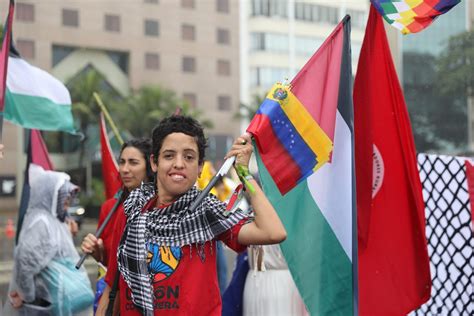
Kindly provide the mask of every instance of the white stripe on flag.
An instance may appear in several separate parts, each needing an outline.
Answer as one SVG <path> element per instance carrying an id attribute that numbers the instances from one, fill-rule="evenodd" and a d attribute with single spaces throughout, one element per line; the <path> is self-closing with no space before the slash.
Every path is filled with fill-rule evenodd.
<path id="1" fill-rule="evenodd" d="M 352 186 L 352 158 L 351 133 L 346 123 L 338 111 L 336 117 L 336 124 L 333 155 L 332 162 L 324 165 L 316 172 L 308 178 L 308 186 L 313 197 L 321 211 L 337 237 L 348 257 L 352 261 L 352 209 L 353 205 Z"/>
<path id="2" fill-rule="evenodd" d="M 71 100 L 70 95 L 67 89 L 62 82 L 55 78 L 45 71 L 30 65 L 25 61 L 20 58 L 9 57 L 9 63 L 7 81 L 7 86 L 11 93 L 45 98 L 50 100 L 59 105 L 71 105 Z"/>

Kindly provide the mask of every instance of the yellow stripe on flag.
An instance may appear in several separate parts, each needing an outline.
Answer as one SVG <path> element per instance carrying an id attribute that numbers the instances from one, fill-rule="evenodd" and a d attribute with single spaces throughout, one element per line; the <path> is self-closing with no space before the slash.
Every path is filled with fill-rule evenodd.
<path id="1" fill-rule="evenodd" d="M 279 103 L 283 111 L 294 126 L 304 141 L 316 155 L 318 162 L 313 170 L 317 170 L 330 159 L 330 155 L 333 149 L 333 144 L 331 140 L 321 128 L 304 106 L 292 92 L 288 88 L 288 87 L 281 84 L 275 84 L 266 97 Z M 274 97 L 274 91 L 278 89 L 282 89 L 286 92 L 286 96 L 283 99 Z"/>

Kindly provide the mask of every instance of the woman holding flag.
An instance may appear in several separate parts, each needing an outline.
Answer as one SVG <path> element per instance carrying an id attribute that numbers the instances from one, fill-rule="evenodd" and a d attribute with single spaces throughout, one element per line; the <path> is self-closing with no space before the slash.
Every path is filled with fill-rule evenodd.
<path id="1" fill-rule="evenodd" d="M 252 151 L 249 134 L 242 135 L 235 141 L 227 157 L 236 157 L 234 165 L 250 194 L 250 201 L 255 213 L 255 219 L 248 219 L 247 214 L 238 210 L 226 215 L 226 205 L 214 196 L 208 194 L 194 211 L 188 208 L 200 193 L 194 185 L 203 166 L 206 141 L 201 125 L 191 117 L 175 115 L 162 120 L 152 133 L 153 149 L 150 161 L 157 180 L 154 185 L 145 184 L 131 193 L 123 205 L 127 216 L 127 226 L 118 250 L 120 306 L 120 315 L 221 315 L 221 302 L 216 272 L 216 241 L 221 240 L 234 250 L 243 251 L 246 245 L 279 243 L 286 238 L 286 232 L 277 214 L 259 186 L 248 172 L 248 165 Z"/>
<path id="2" fill-rule="evenodd" d="M 123 202 L 130 192 L 141 185 L 142 182 L 148 182 L 153 180 L 153 174 L 150 166 L 149 159 L 151 152 L 151 140 L 142 138 L 140 139 L 133 139 L 124 143 L 121 149 L 118 161 L 120 179 L 123 185 L 123 194 L 118 194 L 113 198 L 108 200 L 102 205 L 99 217 L 98 227 L 100 227 L 107 216 L 117 202 L 117 198 L 121 200 L 115 213 L 102 233 L 101 238 L 97 238 L 92 234 L 88 234 L 84 239 L 81 246 L 83 252 L 91 255 L 98 262 L 107 268 L 105 279 L 105 287 L 103 296 L 108 300 L 108 296 L 113 284 L 117 268 L 116 251 L 126 223 L 126 219 L 123 207 Z"/>

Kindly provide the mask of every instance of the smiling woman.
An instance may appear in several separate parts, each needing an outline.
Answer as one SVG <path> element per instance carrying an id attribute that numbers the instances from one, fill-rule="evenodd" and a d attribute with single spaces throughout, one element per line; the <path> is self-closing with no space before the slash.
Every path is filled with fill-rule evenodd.
<path id="1" fill-rule="evenodd" d="M 255 212 L 255 219 L 248 218 L 248 214 L 238 210 L 225 215 L 226 205 L 213 195 L 206 196 L 201 204 L 190 212 L 189 206 L 201 192 L 194 186 L 203 166 L 206 141 L 202 127 L 197 121 L 189 117 L 175 115 L 162 120 L 152 132 L 152 145 L 151 166 L 157 181 L 153 184 L 144 184 L 131 192 L 124 204 L 125 213 L 127 217 L 127 227 L 119 247 L 117 257 L 121 277 L 119 283 L 120 315 L 221 315 L 221 303 L 216 270 L 216 243 L 219 239 L 236 251 L 244 251 L 247 244 L 268 244 L 280 242 L 286 238 L 286 232 L 273 208 L 256 182 L 245 174 L 245 184 L 254 187 L 250 192 L 250 200 Z M 242 135 L 235 142 L 227 156 L 235 156 L 236 170 L 247 170 L 252 148 L 249 135 Z"/>

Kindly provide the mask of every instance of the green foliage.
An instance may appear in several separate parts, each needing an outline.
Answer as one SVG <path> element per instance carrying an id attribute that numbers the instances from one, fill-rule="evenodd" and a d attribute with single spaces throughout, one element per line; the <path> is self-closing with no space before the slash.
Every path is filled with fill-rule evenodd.
<path id="1" fill-rule="evenodd" d="M 104 190 L 104 186 L 103 182 L 101 178 L 92 178 L 91 185 L 92 189 L 90 193 L 88 194 L 81 194 L 80 197 L 80 202 L 86 209 L 92 207 L 100 207 L 100 206 L 105 200 Z"/>
<path id="2" fill-rule="evenodd" d="M 436 83 L 438 89 L 442 95 L 452 95 L 456 94 L 461 95 L 468 93 L 470 96 L 474 96 L 474 30 L 452 37 L 449 41 L 446 48 L 437 62 L 438 70 L 438 74 Z"/>
<path id="3" fill-rule="evenodd" d="M 435 151 L 439 153 L 453 154 L 465 150 L 467 142 L 467 106 L 466 97 L 472 84 L 472 75 L 474 71 L 472 64 L 472 44 L 465 44 L 468 38 L 472 42 L 472 34 L 464 33 L 451 39 L 442 54 L 437 58 L 431 54 L 405 53 L 403 57 L 404 63 L 404 92 L 412 124 L 417 151 L 422 152 Z"/>
<path id="4" fill-rule="evenodd" d="M 182 114 L 191 116 L 197 119 L 206 127 L 211 127 L 212 123 L 208 120 L 199 119 L 203 114 L 198 110 L 193 108 L 186 102 L 178 98 L 174 91 L 158 86 L 145 86 L 133 93 L 126 100 L 115 102 L 113 106 L 114 111 L 113 115 L 117 118 L 117 125 L 131 133 L 135 137 L 149 137 L 154 126 L 163 118 L 176 112 L 177 109 L 180 109 Z"/>
<path id="5" fill-rule="evenodd" d="M 247 119 L 245 120 L 251 121 L 252 119 L 255 115 L 259 107 L 263 102 L 266 96 L 266 94 L 254 94 L 253 96 L 250 104 L 246 104 L 242 103 L 241 102 L 239 112 L 235 113 L 234 118 L 243 119 Z"/>

